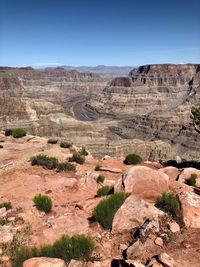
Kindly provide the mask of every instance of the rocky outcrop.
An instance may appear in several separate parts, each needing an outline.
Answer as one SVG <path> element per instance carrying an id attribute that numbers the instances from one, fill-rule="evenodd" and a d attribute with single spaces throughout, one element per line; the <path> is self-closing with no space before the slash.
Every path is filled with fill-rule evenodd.
<path id="1" fill-rule="evenodd" d="M 198 132 L 195 128 L 191 116 L 191 110 L 193 106 L 199 106 L 200 102 L 200 65 L 196 64 L 175 65 L 171 64 L 164 64 L 162 65 L 150 65 L 142 66 L 135 70 L 131 71 L 128 77 L 116 78 L 111 82 L 109 87 L 105 88 L 102 93 L 93 97 L 88 104 L 87 108 L 95 111 L 105 116 L 111 117 L 119 120 L 117 126 L 111 127 L 111 131 L 123 138 L 131 139 L 138 138 L 145 140 L 161 140 L 170 142 L 175 150 L 184 157 L 189 158 L 198 158 L 200 154 L 200 148 L 195 145 L 200 141 L 200 136 Z"/>
<path id="2" fill-rule="evenodd" d="M 60 259 L 53 258 L 41 257 L 42 258 L 38 257 L 36 258 L 32 258 L 28 260 L 27 260 L 23 263 L 23 267 L 66 267 L 66 265 L 64 261 Z"/>

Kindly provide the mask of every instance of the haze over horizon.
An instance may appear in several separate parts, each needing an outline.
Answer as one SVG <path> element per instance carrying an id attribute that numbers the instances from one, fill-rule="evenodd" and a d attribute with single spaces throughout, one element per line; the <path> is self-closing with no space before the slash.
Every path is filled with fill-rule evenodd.
<path id="1" fill-rule="evenodd" d="M 135 66 L 148 64 L 171 63 L 177 64 L 184 63 L 200 63 L 200 15 L 199 17 L 200 3 L 198 0 L 185 1 L 185 0 L 154 1 L 108 0 L 97 1 L 87 0 L 83 1 L 53 0 L 0 0 L 1 7 L 0 12 L 0 34 L 1 38 L 0 47 L 0 66 L 31 66 L 35 67 L 69 65 L 74 66 L 95 66 L 99 65 L 116 66 Z"/>

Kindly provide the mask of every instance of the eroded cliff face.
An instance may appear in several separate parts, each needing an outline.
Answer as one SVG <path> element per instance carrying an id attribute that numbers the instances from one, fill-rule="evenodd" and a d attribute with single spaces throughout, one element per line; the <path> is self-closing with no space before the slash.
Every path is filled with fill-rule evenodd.
<path id="1" fill-rule="evenodd" d="M 105 88 L 102 93 L 92 98 L 86 106 L 105 116 L 110 116 L 119 120 L 117 127 L 111 127 L 112 131 L 125 138 L 130 139 L 138 138 L 144 140 L 162 140 L 170 143 L 173 149 L 184 157 L 199 158 L 200 154 L 200 135 L 194 128 L 191 117 L 191 110 L 192 106 L 200 106 L 200 65 L 189 64 L 183 65 L 171 65 L 165 64 L 163 65 L 152 65 L 142 66 L 135 70 L 131 71 L 128 77 L 116 78 L 111 82 L 109 87 Z"/>

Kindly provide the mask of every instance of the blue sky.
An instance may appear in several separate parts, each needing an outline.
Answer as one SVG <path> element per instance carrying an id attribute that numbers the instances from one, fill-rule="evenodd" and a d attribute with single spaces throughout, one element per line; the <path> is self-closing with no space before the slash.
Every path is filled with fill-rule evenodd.
<path id="1" fill-rule="evenodd" d="M 39 66 L 55 64 L 56 65 L 87 65 L 91 66 L 98 65 L 129 65 L 133 66 L 154 63 L 200 63 L 200 0 L 194 0 L 107 0 L 70 0 L 0 0 L 0 65 L 15 66 L 22 66 L 26 65 Z"/>

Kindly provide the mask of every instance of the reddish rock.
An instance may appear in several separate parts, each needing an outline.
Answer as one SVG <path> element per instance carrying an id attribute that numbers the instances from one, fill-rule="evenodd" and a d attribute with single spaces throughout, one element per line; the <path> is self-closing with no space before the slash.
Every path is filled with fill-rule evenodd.
<path id="1" fill-rule="evenodd" d="M 180 172 L 178 169 L 172 166 L 170 166 L 163 168 L 159 169 L 160 174 L 161 173 L 165 173 L 167 176 L 168 174 L 168 176 L 170 180 L 174 180 L 175 181 L 178 176 Z"/>
<path id="2" fill-rule="evenodd" d="M 152 204 L 148 203 L 143 200 L 139 199 L 136 196 L 132 195 L 126 199 L 124 203 L 114 216 L 114 218 L 112 226 L 112 233 L 116 233 L 129 232 L 134 228 L 138 227 L 144 223 L 146 219 L 156 217 L 163 214 L 163 212 L 159 210 L 154 206 Z"/>
<path id="3" fill-rule="evenodd" d="M 171 222 L 173 223 L 169 223 L 169 228 L 172 233 L 175 233 L 180 232 L 180 226 L 175 222 Z"/>
<path id="4" fill-rule="evenodd" d="M 185 168 L 181 174 L 180 173 L 179 181 L 185 183 L 186 179 L 189 179 L 190 178 L 192 174 L 196 174 L 197 176 L 196 182 L 196 186 L 200 187 L 200 170 L 193 168 Z"/>
<path id="5" fill-rule="evenodd" d="M 168 190 L 168 184 L 169 178 L 166 174 L 158 172 L 157 170 L 154 170 L 145 166 L 134 166 L 128 170 L 127 174 L 124 180 L 125 190 L 125 192 L 130 192 L 144 199 L 149 199 L 153 200 L 163 192 L 169 191 Z M 120 191 L 123 189 L 122 182 L 122 178 L 120 178 L 116 184 L 115 187 L 115 192 Z"/>
<path id="6" fill-rule="evenodd" d="M 38 258 L 32 258 L 27 260 L 23 263 L 23 267 L 66 267 L 66 265 L 64 261 L 60 259 L 52 258 L 40 257 L 36 257 Z"/>
<path id="7" fill-rule="evenodd" d="M 154 242 L 155 244 L 161 247 L 163 247 L 164 243 L 163 245 L 163 239 L 159 237 L 157 237 Z"/>
<path id="8" fill-rule="evenodd" d="M 174 267 L 176 266 L 173 258 L 171 257 L 166 253 L 161 253 L 158 257 L 159 261 L 163 263 L 165 265 L 163 266 L 170 267 Z"/>

